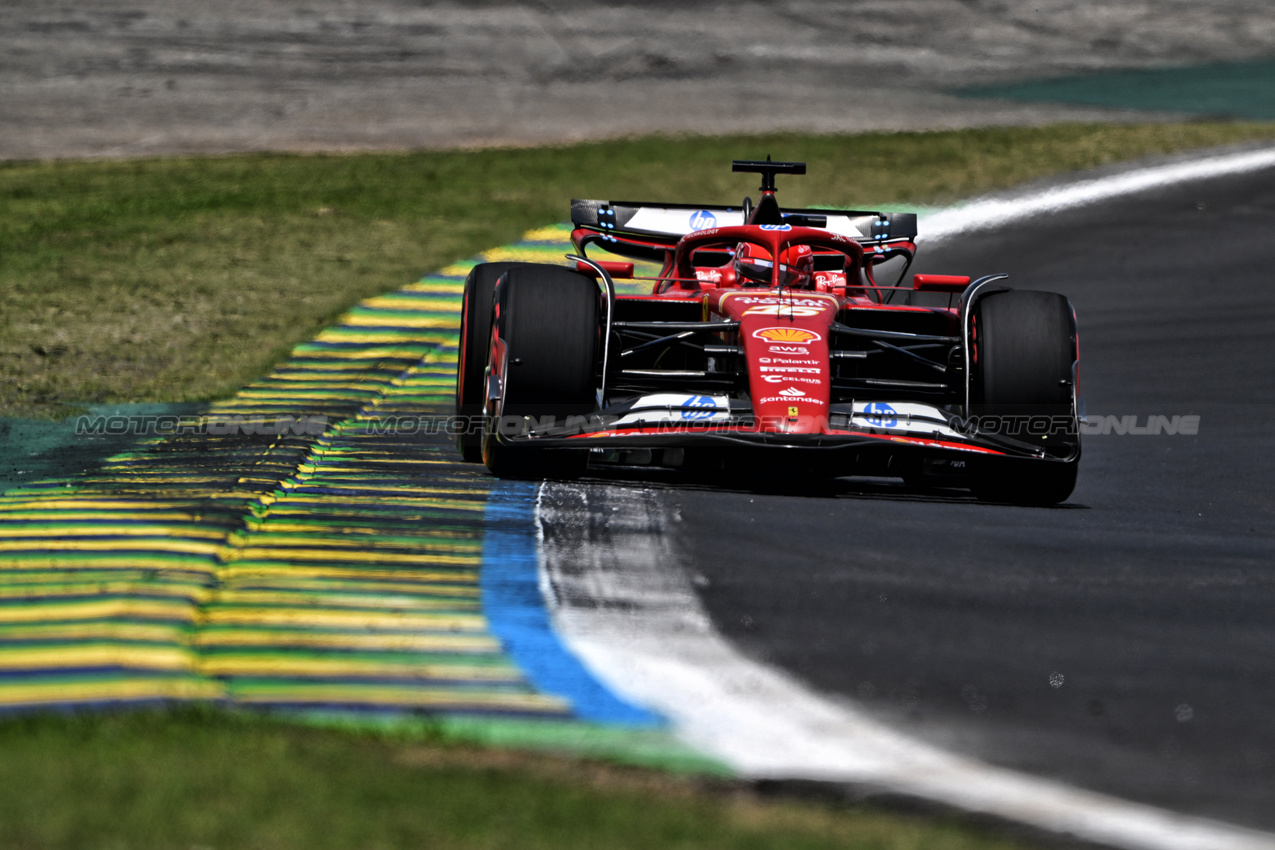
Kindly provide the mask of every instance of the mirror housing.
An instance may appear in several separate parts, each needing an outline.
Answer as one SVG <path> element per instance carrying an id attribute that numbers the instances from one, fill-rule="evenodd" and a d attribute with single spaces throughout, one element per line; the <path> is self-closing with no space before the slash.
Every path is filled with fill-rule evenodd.
<path id="1" fill-rule="evenodd" d="M 634 272 L 634 263 L 630 262 L 608 261 L 595 261 L 600 266 L 614 279 L 632 279 Z M 586 264 L 575 262 L 575 271 L 597 278 L 596 272 Z"/>
<path id="2" fill-rule="evenodd" d="M 931 291 L 957 293 L 965 290 L 971 282 L 970 276 L 962 276 L 927 274 L 916 274 L 913 278 L 913 289 L 917 291 Z"/>

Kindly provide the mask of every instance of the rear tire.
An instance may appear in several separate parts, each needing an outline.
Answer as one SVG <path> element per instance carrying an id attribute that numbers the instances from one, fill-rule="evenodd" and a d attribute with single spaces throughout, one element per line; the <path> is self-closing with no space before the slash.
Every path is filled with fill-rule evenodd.
<path id="1" fill-rule="evenodd" d="M 485 399 L 484 376 L 490 339 L 494 289 L 498 279 L 511 268 L 527 264 L 507 262 L 477 264 L 467 276 L 464 289 L 459 334 L 455 411 L 457 419 L 457 447 L 466 462 L 482 463 L 482 416 Z"/>
<path id="2" fill-rule="evenodd" d="M 558 267 L 527 264 L 511 269 L 496 291 L 496 332 L 506 348 L 498 421 L 489 417 L 484 430 L 482 456 L 490 471 L 498 477 L 519 479 L 574 478 L 584 474 L 590 449 L 544 449 L 534 445 L 504 443 L 497 436 L 502 427 L 517 431 L 526 416 L 542 424 L 548 416 L 558 425 L 566 424 L 571 417 L 584 417 L 596 411 L 600 314 L 599 289 L 593 278 Z"/>
<path id="3" fill-rule="evenodd" d="M 971 319 L 971 414 L 985 424 L 990 416 L 1002 423 L 1002 434 L 1044 448 L 1047 457 L 1040 459 L 986 456 L 972 458 L 969 465 L 969 487 L 980 500 L 1029 504 L 1052 504 L 1064 501 L 1075 490 L 1080 448 L 1074 401 L 1074 386 L 1077 349 L 1074 315 L 1067 299 L 1058 293 L 1011 290 L 993 293 L 976 302 Z"/>

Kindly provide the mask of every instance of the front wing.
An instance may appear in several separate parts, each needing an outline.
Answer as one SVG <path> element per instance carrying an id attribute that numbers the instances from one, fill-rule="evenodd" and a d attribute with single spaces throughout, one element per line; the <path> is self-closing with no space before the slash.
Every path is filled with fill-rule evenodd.
<path id="1" fill-rule="evenodd" d="M 1063 454 L 1047 450 L 1039 438 L 1026 435 L 1029 421 L 998 420 L 993 431 L 986 421 L 968 421 L 942 408 L 911 402 L 866 402 L 830 405 L 827 421 L 819 423 L 818 433 L 785 433 L 782 423 L 763 429 L 754 421 L 747 403 L 721 397 L 662 394 L 607 408 L 588 417 L 576 416 L 563 422 L 523 418 L 500 423 L 495 436 L 506 445 L 549 449 L 584 448 L 627 450 L 710 447 L 758 450 L 807 450 L 815 452 L 883 453 L 961 456 L 975 455 L 1015 457 L 1057 462 L 1073 460 L 1078 448 Z M 1075 418 L 1065 416 L 1054 437 L 1076 432 Z"/>

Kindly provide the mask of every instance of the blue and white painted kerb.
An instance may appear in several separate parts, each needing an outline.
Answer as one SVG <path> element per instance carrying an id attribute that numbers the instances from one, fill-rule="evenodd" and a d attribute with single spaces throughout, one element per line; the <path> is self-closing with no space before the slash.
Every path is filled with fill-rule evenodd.
<path id="1" fill-rule="evenodd" d="M 539 693 L 567 699 L 575 717 L 583 721 L 645 727 L 666 727 L 665 718 L 620 698 L 582 666 L 577 657 L 566 649 L 551 624 L 541 583 L 539 522 L 535 511 L 539 485 L 523 482 L 501 481 L 491 491 L 486 502 L 480 583 L 482 603 L 490 632 L 499 639 L 505 651 Z"/>

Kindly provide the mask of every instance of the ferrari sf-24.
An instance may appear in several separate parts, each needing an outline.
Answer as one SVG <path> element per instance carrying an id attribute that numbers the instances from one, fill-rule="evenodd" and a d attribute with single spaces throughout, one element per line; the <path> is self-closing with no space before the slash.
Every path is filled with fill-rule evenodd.
<path id="1" fill-rule="evenodd" d="M 500 262 L 478 264 L 465 281 L 456 392 L 459 449 L 467 461 L 484 462 L 495 476 L 530 479 L 574 477 L 609 465 L 665 467 L 694 475 L 806 479 L 887 475 L 915 485 L 966 487 L 982 500 L 1043 504 L 1063 502 L 1074 490 L 1080 453 L 1077 401 L 1078 341 L 1074 309 L 1061 293 L 1010 289 L 1005 275 L 906 275 L 916 251 L 917 221 L 915 214 L 782 207 L 777 198 L 775 176 L 805 174 L 805 164 L 767 161 L 734 161 L 733 171 L 761 174 L 760 198 L 735 207 L 586 200 L 571 203 L 573 254 L 562 265 Z M 651 268 L 649 293 L 617 294 L 615 280 L 634 279 L 637 263 Z"/>

